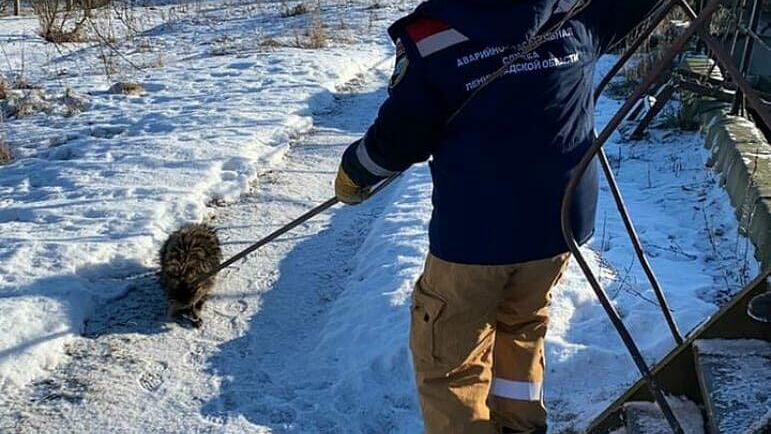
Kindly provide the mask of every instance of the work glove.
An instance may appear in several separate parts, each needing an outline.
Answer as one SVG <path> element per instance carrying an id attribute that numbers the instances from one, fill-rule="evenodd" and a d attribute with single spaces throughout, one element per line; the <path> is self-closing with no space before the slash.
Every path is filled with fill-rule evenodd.
<path id="1" fill-rule="evenodd" d="M 361 187 L 354 182 L 345 171 L 341 165 L 339 168 L 335 182 L 335 192 L 336 196 L 339 201 L 349 205 L 353 205 L 360 204 L 368 198 L 370 194 L 370 187 Z"/>

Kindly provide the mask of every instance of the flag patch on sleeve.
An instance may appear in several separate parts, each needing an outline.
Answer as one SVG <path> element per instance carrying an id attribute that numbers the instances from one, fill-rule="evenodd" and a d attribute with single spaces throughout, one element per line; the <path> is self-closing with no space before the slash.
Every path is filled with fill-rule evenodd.
<path id="1" fill-rule="evenodd" d="M 414 42 L 421 57 L 426 57 L 450 47 L 469 40 L 466 36 L 451 27 L 443 21 L 428 19 L 421 19 L 407 26 L 406 31 L 412 41 Z"/>

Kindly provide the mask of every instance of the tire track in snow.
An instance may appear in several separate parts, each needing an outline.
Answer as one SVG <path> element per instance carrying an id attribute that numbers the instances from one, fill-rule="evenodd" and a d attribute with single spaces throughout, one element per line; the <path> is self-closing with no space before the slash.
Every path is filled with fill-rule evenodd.
<path id="1" fill-rule="evenodd" d="M 321 377 L 345 373 L 331 373 L 335 367 L 319 367 L 305 358 L 318 341 L 320 328 L 350 272 L 350 262 L 382 210 L 389 193 L 356 208 L 336 208 L 223 272 L 211 301 L 204 309 L 205 326 L 199 330 L 165 324 L 165 307 L 160 289 L 152 278 L 138 281 L 126 295 L 98 308 L 86 326 L 85 334 L 66 348 L 70 360 L 53 371 L 50 376 L 0 400 L 0 431 L 16 433 L 47 432 L 268 432 L 294 428 L 298 432 L 345 432 L 345 425 L 316 411 L 313 399 L 332 396 Z M 314 131 L 291 146 L 283 161 L 261 174 L 252 191 L 235 205 L 214 210 L 213 221 L 220 229 L 226 253 L 231 254 L 332 195 L 332 182 L 342 150 L 365 130 L 385 92 L 376 85 L 387 81 L 388 61 L 346 86 L 328 111 L 316 114 Z"/>

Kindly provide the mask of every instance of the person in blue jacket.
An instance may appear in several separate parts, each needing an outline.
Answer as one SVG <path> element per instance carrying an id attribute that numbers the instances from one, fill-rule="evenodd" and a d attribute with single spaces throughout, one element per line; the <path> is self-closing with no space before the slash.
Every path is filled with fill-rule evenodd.
<path id="1" fill-rule="evenodd" d="M 657 0 L 429 0 L 388 29 L 396 47 L 396 64 L 389 86 L 389 95 L 365 136 L 345 150 L 335 184 L 338 199 L 352 205 L 365 201 L 373 185 L 428 158 L 433 180 L 433 213 L 429 228 L 430 253 L 413 293 L 410 344 L 426 433 L 537 433 L 546 431 L 546 412 L 543 399 L 544 345 L 551 288 L 558 282 L 570 258 L 560 225 L 561 200 L 575 167 L 594 140 L 593 77 L 598 59 L 656 8 Z M 593 234 L 598 191 L 598 171 L 594 163 L 583 177 L 574 197 L 572 223 L 578 242 L 585 243 Z"/>

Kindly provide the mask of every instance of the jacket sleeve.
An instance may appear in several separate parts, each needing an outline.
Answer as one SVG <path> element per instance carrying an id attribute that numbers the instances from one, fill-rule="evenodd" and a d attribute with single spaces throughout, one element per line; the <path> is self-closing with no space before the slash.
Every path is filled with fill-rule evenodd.
<path id="1" fill-rule="evenodd" d="M 403 47 L 401 40 L 403 36 L 397 40 L 397 52 L 395 69 L 389 84 L 389 95 L 380 108 L 377 117 L 363 138 L 349 146 L 343 155 L 342 166 L 350 178 L 358 185 L 364 187 L 370 186 L 391 175 L 405 170 L 413 164 L 427 160 L 435 147 L 445 119 L 445 105 L 438 90 L 431 85 L 424 74 L 424 66 L 413 47 Z"/>
<path id="2" fill-rule="evenodd" d="M 603 54 L 625 37 L 652 13 L 659 5 L 663 5 L 663 0 L 592 0 L 589 11 L 590 22 L 600 41 Z"/>

